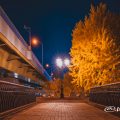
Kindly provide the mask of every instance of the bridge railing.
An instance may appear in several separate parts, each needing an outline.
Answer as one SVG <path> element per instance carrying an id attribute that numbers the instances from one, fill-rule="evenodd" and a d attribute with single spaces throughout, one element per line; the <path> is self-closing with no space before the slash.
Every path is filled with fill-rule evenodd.
<path id="1" fill-rule="evenodd" d="M 17 84 L 4 81 L 1 81 L 0 79 L 0 113 L 13 109 L 19 107 L 23 106 L 36 101 L 35 92 L 34 88 L 21 85 Z"/>
<path id="2" fill-rule="evenodd" d="M 112 83 L 114 84 L 109 84 L 97 87 L 91 88 L 90 93 L 90 101 L 100 104 L 107 106 L 115 106 L 120 107 L 120 83 Z"/>

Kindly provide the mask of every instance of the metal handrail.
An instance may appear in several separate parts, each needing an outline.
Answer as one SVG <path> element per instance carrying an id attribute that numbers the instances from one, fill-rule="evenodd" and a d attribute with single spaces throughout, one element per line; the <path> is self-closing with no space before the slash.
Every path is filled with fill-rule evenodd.
<path id="1" fill-rule="evenodd" d="M 21 93 L 21 92 L 22 91 L 10 91 L 0 90 L 0 92 L 9 93 Z M 25 92 L 23 90 L 22 93 L 28 93 L 29 92 Z"/>
<path id="2" fill-rule="evenodd" d="M 116 83 L 106 84 L 104 85 L 91 87 L 91 89 L 104 87 L 114 85 L 120 84 L 120 82 L 114 82 Z"/>
<path id="3" fill-rule="evenodd" d="M 119 101 L 120 95 L 120 82 L 116 82 L 118 83 L 114 83 L 101 86 L 97 87 L 91 88 L 89 96 L 89 100 L 93 102 L 95 102 L 99 104 L 101 104 L 107 106 L 119 106 L 120 104 L 120 99 Z"/>
<path id="4" fill-rule="evenodd" d="M 27 88 L 31 89 L 30 88 L 34 89 L 34 87 L 26 86 L 14 83 L 8 82 L 9 81 L 4 81 L 0 80 L 0 83 L 9 84 L 10 85 L 22 87 Z"/>
<path id="5" fill-rule="evenodd" d="M 0 113 L 3 113 L 9 110 L 13 110 L 12 109 L 26 105 L 36 101 L 35 91 L 36 90 L 31 87 L 28 87 L 23 85 L 15 84 L 17 83 L 12 83 L 4 81 L 0 81 Z"/>

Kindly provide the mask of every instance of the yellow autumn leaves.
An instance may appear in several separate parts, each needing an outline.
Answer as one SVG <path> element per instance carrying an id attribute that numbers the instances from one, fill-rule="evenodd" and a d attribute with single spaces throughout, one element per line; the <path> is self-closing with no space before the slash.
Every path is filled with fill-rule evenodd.
<path id="1" fill-rule="evenodd" d="M 73 79 L 72 83 L 78 86 L 88 92 L 90 88 L 97 85 L 101 85 L 109 83 L 116 82 L 120 81 L 120 15 L 116 15 L 112 13 L 108 12 L 107 8 L 105 4 L 101 4 L 97 7 L 91 6 L 91 8 L 89 16 L 86 16 L 84 20 L 77 23 L 73 31 L 72 36 L 72 45 L 70 53 L 71 59 L 71 65 L 69 69 L 70 70 L 70 74 L 73 78 Z"/>

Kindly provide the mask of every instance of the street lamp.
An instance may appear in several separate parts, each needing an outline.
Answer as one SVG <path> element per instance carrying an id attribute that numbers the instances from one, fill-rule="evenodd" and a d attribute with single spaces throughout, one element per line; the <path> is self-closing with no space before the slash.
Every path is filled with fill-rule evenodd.
<path id="1" fill-rule="evenodd" d="M 56 60 L 56 64 L 60 69 L 63 65 L 63 62 L 61 58 L 57 58 Z"/>
<path id="2" fill-rule="evenodd" d="M 36 37 L 32 37 L 31 40 L 31 46 L 36 47 L 40 44 L 40 42 L 38 38 Z"/>
<path id="3" fill-rule="evenodd" d="M 65 66 L 69 66 L 70 65 L 70 61 L 67 57 L 65 60 L 64 58 L 64 62 Z"/>
<path id="4" fill-rule="evenodd" d="M 40 43 L 39 39 L 37 37 L 33 37 L 32 39 L 31 34 L 31 28 L 25 25 L 24 24 L 24 28 L 29 34 L 29 47 L 28 48 L 30 52 L 32 49 L 32 44 L 34 46 L 38 46 Z M 41 41 L 42 49 L 42 67 L 43 65 L 43 43 Z M 42 74 L 43 72 L 43 66 L 42 68 Z"/>
<path id="5" fill-rule="evenodd" d="M 58 70 L 60 73 L 60 70 L 65 68 L 65 67 L 69 66 L 70 62 L 70 60 L 68 58 L 62 59 L 60 57 L 56 59 L 56 64 L 58 68 L 59 66 L 59 70 Z M 61 91 L 60 98 L 64 98 L 63 87 L 63 80 L 61 80 Z"/>
<path id="6" fill-rule="evenodd" d="M 32 48 L 32 45 L 34 47 L 38 46 L 40 42 L 39 40 L 40 39 L 36 37 L 32 37 L 31 34 L 31 28 L 24 25 L 24 29 L 29 33 L 29 48 L 28 48 L 31 52 Z"/>
<path id="7" fill-rule="evenodd" d="M 70 60 L 67 58 L 63 59 L 59 57 L 56 59 L 56 65 L 60 68 L 68 67 L 70 64 Z"/>

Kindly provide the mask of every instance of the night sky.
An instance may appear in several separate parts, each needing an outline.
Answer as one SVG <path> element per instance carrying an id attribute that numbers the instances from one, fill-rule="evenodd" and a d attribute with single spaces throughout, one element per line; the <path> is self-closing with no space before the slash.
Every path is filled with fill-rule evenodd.
<path id="1" fill-rule="evenodd" d="M 32 35 L 38 36 L 43 43 L 44 45 L 44 66 L 46 63 L 53 64 L 56 57 L 60 55 L 63 56 L 68 56 L 69 58 L 69 53 L 71 45 L 71 36 L 72 30 L 77 22 L 82 19 L 83 20 L 85 15 L 88 15 L 90 7 L 91 1 L 89 0 L 0 0 L 0 4 L 9 17 L 25 40 L 28 41 L 28 34 L 23 28 L 24 25 L 30 26 L 32 30 Z M 94 0 L 94 4 L 96 5 L 100 3 L 101 1 L 107 4 L 109 9 L 114 12 L 116 12 L 120 13 L 120 0 Z M 33 50 L 35 54 L 41 62 L 41 46 L 37 47 L 39 48 L 33 48 Z"/>

